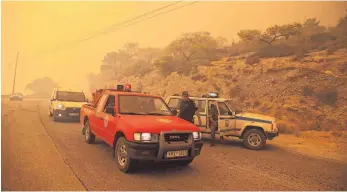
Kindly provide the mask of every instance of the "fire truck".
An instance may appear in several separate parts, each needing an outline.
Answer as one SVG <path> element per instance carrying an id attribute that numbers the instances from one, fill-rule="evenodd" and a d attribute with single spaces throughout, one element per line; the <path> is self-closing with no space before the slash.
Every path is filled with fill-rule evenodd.
<path id="1" fill-rule="evenodd" d="M 190 164 L 196 156 L 200 155 L 203 144 L 201 140 L 201 134 L 197 126 L 176 116 L 178 112 L 170 109 L 161 97 L 132 91 L 130 85 L 117 85 L 117 89 L 99 89 L 93 95 L 94 103 L 82 106 L 80 117 L 80 121 L 82 130 L 86 143 L 92 144 L 97 136 L 113 148 L 113 156 L 120 171 L 127 173 L 135 170 L 139 161 L 144 160 L 173 162 L 185 166 Z"/>

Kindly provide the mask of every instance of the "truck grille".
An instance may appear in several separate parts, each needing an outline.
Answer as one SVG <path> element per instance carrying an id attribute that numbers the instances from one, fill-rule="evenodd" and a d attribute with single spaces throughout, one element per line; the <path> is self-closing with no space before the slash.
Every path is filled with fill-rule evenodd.
<path id="1" fill-rule="evenodd" d="M 80 113 L 80 110 L 82 109 L 78 108 L 67 108 L 65 109 L 67 113 Z"/>
<path id="2" fill-rule="evenodd" d="M 189 138 L 189 133 L 168 133 L 164 135 L 165 141 L 168 142 L 174 142 L 187 141 Z"/>

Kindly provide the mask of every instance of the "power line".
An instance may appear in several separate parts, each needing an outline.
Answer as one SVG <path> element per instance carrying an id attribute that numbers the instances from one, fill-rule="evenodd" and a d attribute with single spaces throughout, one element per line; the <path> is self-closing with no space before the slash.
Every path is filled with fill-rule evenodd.
<path id="1" fill-rule="evenodd" d="M 181 0 L 162 7 L 156 9 L 145 13 L 130 19 L 124 21 L 110 26 L 98 31 L 87 37 L 83 39 L 74 41 L 70 43 L 65 46 L 58 46 L 57 48 L 59 52 L 59 48 L 65 49 L 63 48 L 67 47 L 72 46 L 79 44 L 83 42 L 94 38 L 98 36 L 109 32 L 113 30 L 114 27 L 119 27 L 115 29 L 117 29 L 123 25 L 127 25 L 129 22 L 140 19 L 143 17 L 159 11 L 171 6 L 172 6 L 183 1 L 184 0 Z M 186 6 L 187 4 L 185 5 L 178 8 L 180 8 Z M 133 22 L 134 23 L 129 23 L 131 24 L 135 23 Z M 190 4 L 189 2 L 188 4 Z M 159 15 L 158 13 L 157 15 Z M 151 18 L 150 16 L 149 18 Z"/>
<path id="2" fill-rule="evenodd" d="M 139 18 L 149 14 L 165 8 L 178 3 L 182 1 L 178 1 L 178 2 L 173 3 L 155 10 L 151 11 L 136 17 L 135 18 L 124 21 L 119 24 L 112 25 L 115 26 L 119 25 L 118 27 L 113 29 L 110 27 L 107 28 L 103 30 L 103 31 L 78 41 L 62 48 L 57 50 L 58 51 L 60 51 L 70 47 L 84 42 L 94 38 L 100 35 L 119 30 L 125 27 L 133 25 L 141 21 L 147 20 L 148 19 L 153 18 L 166 13 L 182 8 L 193 4 L 198 2 L 200 1 L 196 1 L 185 4 L 171 9 L 164 12 L 159 13 L 149 17 L 144 18 L 140 20 L 129 23 L 128 22 L 133 20 L 137 20 Z"/>
<path id="3" fill-rule="evenodd" d="M 166 13 L 182 8 L 187 6 L 198 2 L 199 1 L 193 1 L 195 2 L 188 3 L 181 6 L 176 7 L 164 12 L 162 12 L 152 16 L 144 18 L 144 19 L 130 23 L 124 25 L 114 29 L 110 29 L 108 30 L 103 32 L 102 34 L 106 34 L 107 33 L 116 31 L 123 28 L 124 27 L 130 26 L 135 24 L 141 21 L 147 20 L 148 19 L 153 18 Z M 81 43 L 83 42 L 91 39 L 95 37 L 92 37 L 84 39 L 77 43 Z"/>

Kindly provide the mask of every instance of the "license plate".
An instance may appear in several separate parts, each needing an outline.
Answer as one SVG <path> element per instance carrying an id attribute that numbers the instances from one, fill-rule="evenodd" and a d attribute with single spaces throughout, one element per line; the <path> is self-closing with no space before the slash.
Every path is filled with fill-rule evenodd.
<path id="1" fill-rule="evenodd" d="M 188 150 L 183 150 L 179 151 L 168 151 L 166 156 L 168 157 L 166 158 L 173 158 L 180 157 L 184 157 L 188 156 Z"/>
<path id="2" fill-rule="evenodd" d="M 70 116 L 79 116 L 79 113 L 69 113 Z"/>

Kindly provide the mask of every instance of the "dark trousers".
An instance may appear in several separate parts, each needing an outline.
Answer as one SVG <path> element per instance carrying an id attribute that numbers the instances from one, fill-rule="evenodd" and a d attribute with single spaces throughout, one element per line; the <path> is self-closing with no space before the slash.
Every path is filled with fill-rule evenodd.
<path id="1" fill-rule="evenodd" d="M 210 121 L 210 127 L 211 133 L 211 137 L 214 142 L 215 139 L 215 132 L 217 131 L 218 127 L 218 121 Z"/>

